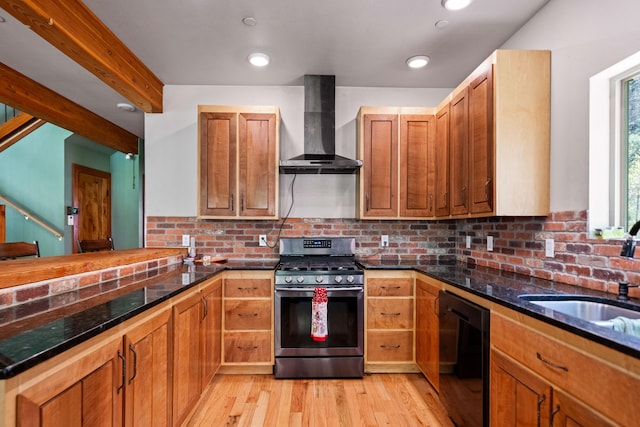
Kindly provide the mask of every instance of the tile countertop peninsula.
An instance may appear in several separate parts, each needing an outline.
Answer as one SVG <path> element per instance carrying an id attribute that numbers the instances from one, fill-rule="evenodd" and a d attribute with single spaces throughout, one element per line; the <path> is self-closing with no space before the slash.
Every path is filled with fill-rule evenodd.
<path id="1" fill-rule="evenodd" d="M 563 329 L 633 357 L 640 359 L 640 338 L 626 334 L 583 320 L 533 304 L 518 297 L 524 294 L 561 294 L 584 295 L 616 301 L 618 294 L 611 294 L 576 286 L 558 283 L 551 281 L 485 267 L 463 264 L 439 264 L 426 262 L 422 263 L 413 259 L 375 260 L 359 260 L 360 265 L 367 270 L 398 270 L 407 269 L 414 270 L 452 286 Z M 625 307 L 640 311 L 640 300 L 632 297 Z"/>
<path id="2" fill-rule="evenodd" d="M 230 260 L 224 263 L 198 264 L 174 264 L 134 274 L 131 283 L 124 287 L 119 287 L 116 279 L 97 284 L 98 290 L 84 288 L 70 293 L 88 293 L 97 295 L 89 299 L 76 298 L 72 295 L 68 296 L 71 303 L 52 309 L 48 308 L 58 304 L 50 304 L 47 297 L 0 310 L 0 380 L 10 378 L 91 338 L 108 329 L 116 326 L 138 314 L 163 302 L 225 270 L 274 270 L 278 260 L 261 261 Z M 60 298 L 59 295 L 49 298 Z"/>

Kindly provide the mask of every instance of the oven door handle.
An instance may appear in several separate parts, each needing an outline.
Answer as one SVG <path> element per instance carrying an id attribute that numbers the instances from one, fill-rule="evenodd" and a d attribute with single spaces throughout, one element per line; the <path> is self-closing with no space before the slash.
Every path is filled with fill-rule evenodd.
<path id="1" fill-rule="evenodd" d="M 328 292 L 332 292 L 336 291 L 340 292 L 355 291 L 363 292 L 364 291 L 363 287 L 333 287 L 329 288 L 325 288 Z M 282 291 L 305 292 L 313 292 L 314 288 L 311 287 L 307 288 L 293 288 L 279 287 L 275 287 L 275 291 Z"/>

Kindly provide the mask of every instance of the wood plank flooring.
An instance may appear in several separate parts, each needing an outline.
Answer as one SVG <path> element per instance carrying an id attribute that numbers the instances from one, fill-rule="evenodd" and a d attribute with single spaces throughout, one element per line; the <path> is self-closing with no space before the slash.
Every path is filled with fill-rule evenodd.
<path id="1" fill-rule="evenodd" d="M 396 427 L 429 426 L 453 426 L 442 407 L 435 391 L 421 374 L 370 374 L 361 379 L 315 379 L 277 380 L 271 375 L 216 375 L 204 393 L 199 405 L 185 425 L 195 427 L 240 426 L 251 426 L 360 427 L 392 426 Z"/>

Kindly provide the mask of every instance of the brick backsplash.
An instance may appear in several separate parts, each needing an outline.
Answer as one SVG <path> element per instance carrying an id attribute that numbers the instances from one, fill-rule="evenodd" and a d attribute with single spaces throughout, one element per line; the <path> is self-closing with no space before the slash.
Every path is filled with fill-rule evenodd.
<path id="1" fill-rule="evenodd" d="M 193 217 L 147 217 L 146 247 L 180 247 L 183 233 L 195 236 L 198 255 L 224 256 L 229 258 L 264 259 L 276 259 L 278 255 L 277 241 L 281 237 L 316 236 L 352 236 L 357 239 L 357 257 L 416 257 L 422 261 L 445 262 L 453 260 L 510 271 L 603 291 L 617 292 L 618 282 L 622 280 L 640 284 L 640 261 L 620 257 L 621 242 L 590 239 L 587 227 L 587 211 L 554 212 L 546 217 L 501 217 L 432 221 L 388 221 L 348 219 L 292 218 L 283 221 L 204 220 Z M 545 258 L 544 242 L 547 238 L 554 239 L 555 257 Z M 259 247 L 258 234 L 267 234 L 270 247 Z M 383 233 L 389 235 L 390 245 L 385 249 L 380 248 L 380 237 Z M 494 238 L 494 251 L 488 252 L 486 242 L 489 235 Z M 466 249 L 466 235 L 472 236 L 471 249 Z M 630 289 L 630 296 L 640 296 L 639 289 Z"/>

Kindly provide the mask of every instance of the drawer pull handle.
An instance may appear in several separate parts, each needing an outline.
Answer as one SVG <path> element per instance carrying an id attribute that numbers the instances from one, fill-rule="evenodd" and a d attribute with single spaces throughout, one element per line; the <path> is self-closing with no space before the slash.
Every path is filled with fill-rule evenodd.
<path id="1" fill-rule="evenodd" d="M 255 346 L 237 346 L 238 350 L 249 351 L 258 349 L 258 346 L 254 345 Z"/>
<path id="2" fill-rule="evenodd" d="M 400 345 L 387 345 L 383 344 L 379 346 L 384 349 L 390 349 L 395 350 L 400 348 Z"/>
<path id="3" fill-rule="evenodd" d="M 398 312 L 390 313 L 382 312 L 381 315 L 384 316 L 398 316 L 402 313 Z"/>
<path id="4" fill-rule="evenodd" d="M 402 287 L 398 286 L 380 286 L 381 289 L 399 289 Z"/>
<path id="5" fill-rule="evenodd" d="M 562 370 L 566 372 L 568 372 L 569 369 L 565 366 L 559 365 L 543 358 L 541 354 L 537 351 L 536 354 L 537 359 L 548 365 L 553 368 Z"/>
<path id="6" fill-rule="evenodd" d="M 243 291 L 247 291 L 256 290 L 259 288 L 255 287 L 237 287 L 238 290 Z"/>
<path id="7" fill-rule="evenodd" d="M 258 315 L 258 313 L 238 313 L 238 316 L 241 317 L 257 317 Z"/>

